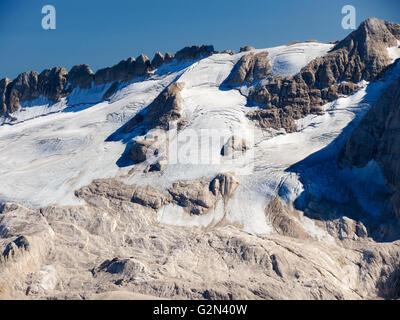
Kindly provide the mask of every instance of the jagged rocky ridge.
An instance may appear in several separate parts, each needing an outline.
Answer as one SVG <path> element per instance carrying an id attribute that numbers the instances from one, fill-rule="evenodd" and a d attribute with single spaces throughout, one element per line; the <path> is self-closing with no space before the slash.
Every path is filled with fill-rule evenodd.
<path id="1" fill-rule="evenodd" d="M 230 86 L 239 85 L 246 83 L 250 84 L 254 81 L 267 78 L 267 84 L 255 85 L 248 95 L 248 101 L 250 105 L 261 105 L 264 109 L 248 113 L 249 118 L 256 121 L 262 128 L 284 129 L 288 132 L 294 132 L 297 128 L 294 120 L 301 118 L 311 113 L 318 114 L 322 112 L 321 107 L 328 102 L 335 100 L 342 95 L 349 95 L 357 89 L 357 83 L 363 79 L 368 81 L 377 79 L 391 62 L 386 48 L 397 45 L 397 41 L 400 37 L 400 25 L 375 18 L 370 18 L 363 22 L 358 29 L 338 43 L 334 47 L 327 55 L 314 59 L 297 74 L 293 76 L 283 77 L 271 74 L 267 54 L 252 54 L 243 57 L 239 62 L 228 79 L 226 84 Z"/>
<path id="2" fill-rule="evenodd" d="M 0 116 L 4 115 L 9 116 L 18 110 L 23 102 L 34 100 L 42 96 L 54 103 L 60 101 L 60 99 L 70 94 L 74 88 L 78 87 L 84 89 L 88 89 L 93 85 L 100 85 L 108 83 L 114 83 L 105 94 L 103 97 L 104 101 L 113 94 L 118 87 L 118 81 L 130 81 L 136 78 L 149 76 L 156 69 L 165 63 L 169 63 L 174 59 L 179 61 L 188 60 L 194 60 L 211 55 L 214 51 L 214 46 L 205 45 L 201 46 L 196 46 L 186 47 L 176 52 L 175 56 L 169 53 L 162 55 L 159 51 L 155 55 L 151 62 L 146 55 L 142 54 L 136 58 L 128 58 L 111 67 L 100 69 L 94 74 L 87 64 L 73 66 L 69 72 L 63 67 L 56 67 L 52 69 L 47 69 L 40 73 L 33 71 L 24 72 L 12 81 L 6 78 L 0 80 Z"/>

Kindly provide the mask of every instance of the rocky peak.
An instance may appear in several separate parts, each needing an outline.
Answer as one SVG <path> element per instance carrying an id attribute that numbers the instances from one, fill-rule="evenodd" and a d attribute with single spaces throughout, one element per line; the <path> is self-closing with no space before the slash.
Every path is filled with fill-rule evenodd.
<path id="1" fill-rule="evenodd" d="M 173 61 L 172 60 L 174 59 L 174 56 L 170 53 L 168 51 L 165 55 L 164 59 L 165 63 L 169 63 Z"/>
<path id="2" fill-rule="evenodd" d="M 343 166 L 354 167 L 364 167 L 372 160 L 376 161 L 381 168 L 383 176 L 387 184 L 393 191 L 392 205 L 400 220 L 400 137 L 399 133 L 400 125 L 400 77 L 391 84 L 367 113 L 352 134 L 346 143 L 341 153 L 339 161 Z"/>
<path id="3" fill-rule="evenodd" d="M 89 89 L 91 86 L 91 84 L 94 79 L 94 74 L 89 65 L 85 64 L 80 64 L 82 65 L 77 65 L 72 67 L 68 74 L 67 78 L 68 80 L 71 84 L 73 88 L 78 87 L 82 88 L 83 89 Z"/>
<path id="4" fill-rule="evenodd" d="M 175 57 L 178 61 L 189 60 L 195 60 L 212 55 L 214 52 L 214 47 L 211 45 L 204 45 L 200 46 L 194 46 L 186 47 L 176 52 Z"/>
<path id="5" fill-rule="evenodd" d="M 39 74 L 35 71 L 29 71 L 20 74 L 16 79 L 11 82 L 7 88 L 6 96 L 6 100 L 8 108 L 9 114 L 18 110 L 21 103 L 25 101 L 35 99 L 39 97 L 38 87 L 38 78 Z"/>

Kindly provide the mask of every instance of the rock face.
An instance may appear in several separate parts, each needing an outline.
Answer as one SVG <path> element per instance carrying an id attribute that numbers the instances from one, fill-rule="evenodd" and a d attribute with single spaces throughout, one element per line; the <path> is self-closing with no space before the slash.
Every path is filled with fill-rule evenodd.
<path id="1" fill-rule="evenodd" d="M 226 85 L 234 86 L 241 85 L 245 83 L 251 84 L 255 81 L 259 80 L 264 79 L 271 73 L 271 67 L 269 63 L 268 56 L 268 52 L 260 52 L 262 53 L 255 54 L 251 53 L 243 56 L 235 66 L 229 77 L 225 82 Z"/>
<path id="2" fill-rule="evenodd" d="M 234 175 L 230 173 L 222 174 L 215 177 L 211 182 L 204 178 L 195 180 L 175 182 L 172 187 L 168 190 L 176 204 L 182 207 L 191 214 L 197 215 L 201 215 L 206 213 L 217 204 L 218 200 L 222 199 L 226 201 L 231 197 L 238 187 L 238 183 Z"/>
<path id="3" fill-rule="evenodd" d="M 214 53 L 214 47 L 211 45 L 203 45 L 201 46 L 196 46 L 186 47 L 178 51 L 175 55 L 175 59 L 179 61 L 188 60 L 195 60 L 200 59 L 200 58 L 209 56 Z"/>
<path id="4" fill-rule="evenodd" d="M 165 61 L 164 55 L 163 55 L 159 52 L 157 52 L 151 62 L 151 67 L 154 69 L 156 69 L 162 65 Z"/>
<path id="5" fill-rule="evenodd" d="M 66 95 L 65 89 L 67 82 L 67 69 L 60 67 L 54 67 L 56 68 L 44 70 L 38 77 L 38 89 L 39 93 L 47 98 L 52 102 L 56 102 L 60 101 L 60 99 Z"/>
<path id="6" fill-rule="evenodd" d="M 224 156 L 232 156 L 235 152 L 239 152 L 243 153 L 247 151 L 250 147 L 245 139 L 241 138 L 237 136 L 231 136 L 221 149 L 221 155 Z"/>
<path id="7" fill-rule="evenodd" d="M 67 78 L 68 82 L 70 82 L 73 88 L 78 87 L 82 89 L 88 89 L 92 86 L 91 85 L 94 80 L 94 74 L 90 67 L 86 64 L 82 64 L 82 65 L 73 66 L 69 72 Z"/>
<path id="8" fill-rule="evenodd" d="M 350 167 L 364 167 L 372 160 L 376 161 L 380 167 L 384 178 L 388 186 L 393 190 L 394 194 L 392 200 L 394 210 L 400 219 L 400 203 L 399 199 L 400 195 L 400 137 L 399 133 L 400 127 L 400 78 L 397 78 L 382 95 L 376 103 L 368 112 L 354 131 L 343 149 L 339 160 L 342 165 Z"/>
<path id="9" fill-rule="evenodd" d="M 138 141 L 134 142 L 130 150 L 128 155 L 128 159 L 133 161 L 136 163 L 140 163 L 146 161 L 148 152 L 151 147 L 155 142 L 155 140 L 141 140 L 143 141 Z"/>
<path id="10" fill-rule="evenodd" d="M 255 49 L 254 47 L 250 46 L 243 46 L 245 47 L 241 47 L 239 52 L 247 52 Z"/>
<path id="11" fill-rule="evenodd" d="M 7 86 L 10 84 L 11 80 L 7 78 L 5 78 L 0 80 L 0 115 L 5 114 L 9 111 L 8 110 L 6 100 L 6 94 Z"/>
<path id="12" fill-rule="evenodd" d="M 163 206 L 170 202 L 171 198 L 168 194 L 164 194 L 156 189 L 150 186 L 127 185 L 113 179 L 100 179 L 98 180 L 94 180 L 91 184 L 76 191 L 76 196 L 85 200 L 91 202 L 93 194 L 109 199 L 114 199 L 120 201 L 128 201 L 156 210 L 160 209 Z"/>
<path id="13" fill-rule="evenodd" d="M 157 128 L 167 130 L 171 121 L 175 121 L 181 118 L 182 104 L 182 98 L 180 93 L 184 86 L 184 82 L 175 82 L 170 85 L 160 93 L 152 103 L 146 108 L 144 112 L 139 113 L 132 118 L 127 124 L 124 130 L 128 132 L 138 125 L 144 125 L 148 130 Z"/>
<path id="14" fill-rule="evenodd" d="M 157 52 L 151 62 L 147 56 L 142 54 L 135 59 L 131 57 L 121 61 L 117 64 L 111 67 L 100 69 L 94 74 L 88 65 L 85 64 L 72 67 L 69 73 L 62 67 L 57 67 L 45 70 L 39 74 L 35 71 L 24 72 L 12 81 L 6 78 L 0 80 L 0 116 L 5 115 L 9 115 L 19 110 L 21 103 L 27 101 L 31 101 L 42 95 L 52 102 L 58 102 L 63 97 L 69 94 L 73 88 L 90 89 L 93 81 L 95 85 L 103 85 L 111 82 L 130 81 L 138 77 L 147 77 L 151 75 L 154 70 L 158 68 L 163 64 L 172 62 L 174 58 L 179 61 L 190 60 L 196 60 L 211 55 L 214 51 L 214 47 L 209 45 L 197 46 L 186 47 L 176 53 L 175 57 L 170 52 L 163 55 L 159 52 Z M 102 100 L 107 100 L 115 91 L 118 87 L 118 83 L 114 83 L 104 95 Z M 72 85 L 67 89 L 67 82 Z"/>
<path id="15" fill-rule="evenodd" d="M 6 97 L 7 110 L 10 113 L 14 112 L 18 110 L 21 103 L 25 101 L 34 100 L 40 96 L 38 89 L 38 78 L 39 74 L 35 71 L 30 71 L 21 74 L 7 86 Z"/>
<path id="16" fill-rule="evenodd" d="M 292 123 L 287 127 L 292 128 L 295 120 L 312 113 L 320 114 L 322 105 L 336 99 L 343 94 L 351 94 L 357 87 L 356 83 L 363 79 L 368 80 L 376 80 L 387 66 L 392 63 L 385 48 L 398 44 L 396 40 L 400 38 L 399 25 L 372 18 L 363 22 L 358 29 L 336 45 L 326 56 L 317 58 L 312 61 L 294 76 L 288 77 L 270 76 L 267 84 L 253 89 L 249 94 L 249 102 L 265 106 L 268 111 L 277 109 L 280 111 L 269 112 L 261 111 L 250 113 L 250 118 L 258 120 L 261 127 L 272 124 L 277 127 L 279 124 Z M 262 121 L 266 116 L 268 121 Z M 271 115 L 275 120 L 270 121 Z"/>
<path id="17" fill-rule="evenodd" d="M 197 228 L 185 228 L 160 224 L 153 209 L 131 202 L 132 190 L 127 185 L 112 182 L 81 189 L 87 204 L 80 206 L 50 206 L 33 211 L 14 204 L 4 204 L 0 210 L 0 252 L 4 252 L 9 245 L 19 247 L 19 254 L 9 259 L 0 258 L 0 299 L 89 299 L 117 297 L 123 299 L 143 297 L 178 299 L 375 299 L 380 297 L 390 299 L 398 297 L 400 247 L 398 243 L 376 243 L 367 239 L 359 241 L 347 240 L 338 245 L 277 234 L 263 235 L 249 234 L 233 227 Z M 25 241 L 16 240 L 22 236 L 29 242 L 29 249 L 25 250 Z"/>

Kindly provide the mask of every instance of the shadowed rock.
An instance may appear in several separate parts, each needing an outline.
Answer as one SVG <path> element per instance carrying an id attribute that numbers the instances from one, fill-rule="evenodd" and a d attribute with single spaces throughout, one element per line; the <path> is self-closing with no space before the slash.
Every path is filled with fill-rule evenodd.
<path id="1" fill-rule="evenodd" d="M 39 74 L 35 71 L 29 71 L 21 74 L 7 86 L 6 97 L 7 109 L 10 114 L 18 110 L 22 102 L 37 99 L 40 95 L 38 89 L 38 78 Z"/>
<path id="2" fill-rule="evenodd" d="M 211 182 L 204 178 L 187 181 L 179 181 L 174 183 L 170 189 L 168 190 L 176 204 L 184 208 L 189 214 L 200 215 L 207 213 L 210 209 L 215 207 L 219 199 L 226 201 L 231 197 L 238 187 L 238 183 L 233 174 L 228 173 L 217 175 Z"/>
<path id="3" fill-rule="evenodd" d="M 241 47 L 239 52 L 241 53 L 242 52 L 247 52 L 255 49 L 254 47 L 250 46 L 243 46 L 245 47 Z"/>
<path id="4" fill-rule="evenodd" d="M 222 156 L 230 156 L 234 154 L 236 152 L 240 152 L 244 153 L 245 152 L 250 148 L 246 140 L 237 136 L 231 136 L 226 143 L 225 143 L 220 152 Z"/>
<path id="5" fill-rule="evenodd" d="M 356 83 L 363 79 L 368 80 L 376 80 L 387 66 L 392 63 L 385 48 L 398 44 L 396 40 L 400 38 L 399 25 L 374 18 L 370 18 L 362 23 L 359 28 L 339 43 L 325 56 L 314 59 L 297 74 L 289 77 L 271 76 L 267 84 L 257 88 L 252 89 L 249 94 L 249 102 L 265 106 L 266 109 L 283 109 L 290 106 L 290 112 L 279 111 L 279 117 L 292 117 L 293 121 L 312 113 L 321 113 L 321 106 L 338 98 L 342 94 L 351 94 L 357 88 Z M 270 118 L 272 114 L 261 110 L 250 114 L 250 118 L 257 119 Z M 261 127 L 270 124 L 270 120 L 258 122 Z M 272 124 L 287 123 L 281 120 L 272 122 Z M 278 113 L 274 111 L 273 114 L 275 118 Z M 337 84 L 344 81 L 347 83 Z M 254 114 L 258 112 L 258 117 Z"/>
<path id="6" fill-rule="evenodd" d="M 194 46 L 186 47 L 178 51 L 175 55 L 175 59 L 179 61 L 188 60 L 195 60 L 212 55 L 214 52 L 214 47 L 211 45 L 203 45 L 201 46 Z"/>
<path id="7" fill-rule="evenodd" d="M 11 82 L 11 80 L 7 78 L 5 78 L 0 80 L 0 115 L 5 114 L 8 112 L 6 101 L 6 93 L 7 87 Z"/>
<path id="8" fill-rule="evenodd" d="M 30 245 L 28 239 L 24 236 L 20 236 L 12 242 L 9 243 L 6 247 L 2 254 L 5 259 L 8 259 L 17 255 L 19 251 L 28 251 L 30 247 Z"/>
<path id="9" fill-rule="evenodd" d="M 159 52 L 157 52 L 153 58 L 151 62 L 151 67 L 154 69 L 156 69 L 160 67 L 165 61 L 164 56 Z"/>
<path id="10" fill-rule="evenodd" d="M 354 131 L 346 143 L 341 153 L 339 160 L 342 165 L 350 167 L 365 167 L 371 160 L 375 160 L 379 165 L 382 171 L 383 176 L 387 184 L 393 191 L 392 203 L 396 213 L 400 220 L 400 136 L 399 132 L 400 128 L 400 77 L 391 84 L 367 113 L 361 121 L 359 125 Z"/>
<path id="11" fill-rule="evenodd" d="M 82 64 L 82 65 L 73 66 L 69 72 L 67 76 L 68 83 L 69 82 L 70 82 L 73 88 L 78 87 L 82 88 L 83 89 L 87 89 L 91 88 L 91 85 L 94 80 L 94 74 L 90 67 L 86 64 Z"/>
<path id="12" fill-rule="evenodd" d="M 174 56 L 170 53 L 168 51 L 165 55 L 164 59 L 165 63 L 169 63 L 173 61 L 172 60 L 174 59 Z"/>
<path id="13" fill-rule="evenodd" d="M 65 89 L 67 82 L 67 70 L 62 67 L 56 67 L 52 69 L 47 69 L 40 73 L 38 77 L 38 89 L 39 93 L 47 98 L 52 102 L 56 102 L 60 101 L 60 99 L 66 95 Z"/>
<path id="14" fill-rule="evenodd" d="M 250 84 L 254 81 L 265 79 L 271 72 L 271 67 L 268 58 L 268 53 L 267 51 L 256 54 L 251 53 L 243 56 L 235 66 L 232 72 L 228 78 L 225 83 L 232 86 L 239 85 L 246 83 Z"/>

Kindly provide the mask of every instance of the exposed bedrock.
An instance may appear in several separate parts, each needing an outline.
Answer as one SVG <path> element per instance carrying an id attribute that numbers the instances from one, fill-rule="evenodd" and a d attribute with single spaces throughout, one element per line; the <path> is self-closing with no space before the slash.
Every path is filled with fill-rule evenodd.
<path id="1" fill-rule="evenodd" d="M 238 187 L 238 182 L 232 173 L 227 173 L 223 174 L 220 174 L 210 181 L 204 178 L 193 180 L 175 182 L 168 190 L 176 204 L 184 208 L 184 210 L 191 214 L 200 215 L 207 213 L 210 209 L 214 208 L 219 200 L 222 199 L 226 202 L 231 197 Z"/>
<path id="2" fill-rule="evenodd" d="M 223 146 L 220 153 L 223 156 L 233 156 L 235 152 L 239 152 L 243 153 L 247 151 L 250 147 L 248 142 L 244 139 L 240 137 L 233 135 L 227 141 Z"/>
<path id="3" fill-rule="evenodd" d="M 268 57 L 268 52 L 263 52 L 256 54 L 252 53 L 242 56 L 238 63 L 235 66 L 227 80 L 223 84 L 230 86 L 240 85 L 246 83 L 250 84 L 255 81 L 267 78 L 271 72 L 271 68 Z"/>
<path id="4" fill-rule="evenodd" d="M 88 89 L 92 86 L 91 85 L 94 80 L 94 74 L 90 67 L 86 64 L 81 64 L 83 65 L 77 65 L 72 67 L 67 76 L 68 83 L 69 82 L 70 82 L 73 88 L 78 87 L 82 89 Z"/>
<path id="5" fill-rule="evenodd" d="M 258 121 L 261 127 L 273 128 L 279 127 L 295 131 L 294 121 L 311 113 L 318 114 L 322 112 L 321 106 L 336 99 L 344 94 L 349 95 L 357 89 L 356 83 L 363 79 L 369 81 L 377 80 L 387 66 L 391 64 L 391 60 L 386 49 L 391 46 L 395 46 L 400 38 L 400 25 L 375 18 L 370 18 L 363 22 L 358 29 L 336 45 L 327 55 L 314 59 L 297 74 L 293 76 L 285 77 L 270 74 L 264 78 L 268 80 L 265 85 L 257 86 L 249 91 L 248 100 L 250 104 L 262 105 L 266 110 L 274 110 L 279 109 L 279 111 L 267 112 L 263 110 L 255 111 L 249 114 L 250 118 Z M 252 68 L 248 67 L 251 57 L 241 59 L 230 76 L 232 83 L 239 85 L 245 82 L 248 77 L 252 78 Z"/>
<path id="6" fill-rule="evenodd" d="M 203 45 L 201 46 L 194 46 L 186 47 L 178 51 L 175 55 L 175 59 L 179 61 L 188 60 L 196 60 L 202 58 L 207 57 L 211 55 L 215 52 L 213 46 L 211 45 Z"/>
<path id="7" fill-rule="evenodd" d="M 52 69 L 47 69 L 40 73 L 33 71 L 21 73 L 17 78 L 12 81 L 6 78 L 0 80 L 0 116 L 4 115 L 8 115 L 19 110 L 22 103 L 26 101 L 31 101 L 41 96 L 46 97 L 49 101 L 54 103 L 60 101 L 61 98 L 68 95 L 72 89 L 78 87 L 82 89 L 90 89 L 93 83 L 99 85 L 115 82 L 104 95 L 102 99 L 107 100 L 118 88 L 119 82 L 126 82 L 137 78 L 150 76 L 154 70 L 175 59 L 179 61 L 188 60 L 195 60 L 206 57 L 214 53 L 214 46 L 202 45 L 204 46 L 196 46 L 186 47 L 176 53 L 175 56 L 168 52 L 164 55 L 159 52 L 155 54 L 154 58 L 150 61 L 148 57 L 143 54 L 139 55 L 136 59 L 132 57 L 121 61 L 117 64 L 113 66 L 100 69 L 94 74 L 88 65 L 84 64 L 71 67 L 69 73 L 62 67 L 56 67 Z M 70 86 L 66 86 L 69 82 Z"/>
<path id="8" fill-rule="evenodd" d="M 181 92 L 184 87 L 184 82 L 174 82 L 162 91 L 146 109 L 133 117 L 127 124 L 124 130 L 125 132 L 129 132 L 134 127 L 140 124 L 145 125 L 148 130 L 153 129 L 161 129 L 168 130 L 170 122 L 175 121 L 181 118 L 182 106 L 182 101 Z"/>
<path id="9" fill-rule="evenodd" d="M 380 167 L 384 178 L 387 184 L 393 191 L 392 203 L 396 213 L 400 220 L 400 119 L 400 77 L 386 89 L 379 99 L 366 114 L 352 134 L 346 143 L 341 153 L 339 160 L 342 165 L 350 167 L 364 167 L 372 160 L 376 161 Z"/>

